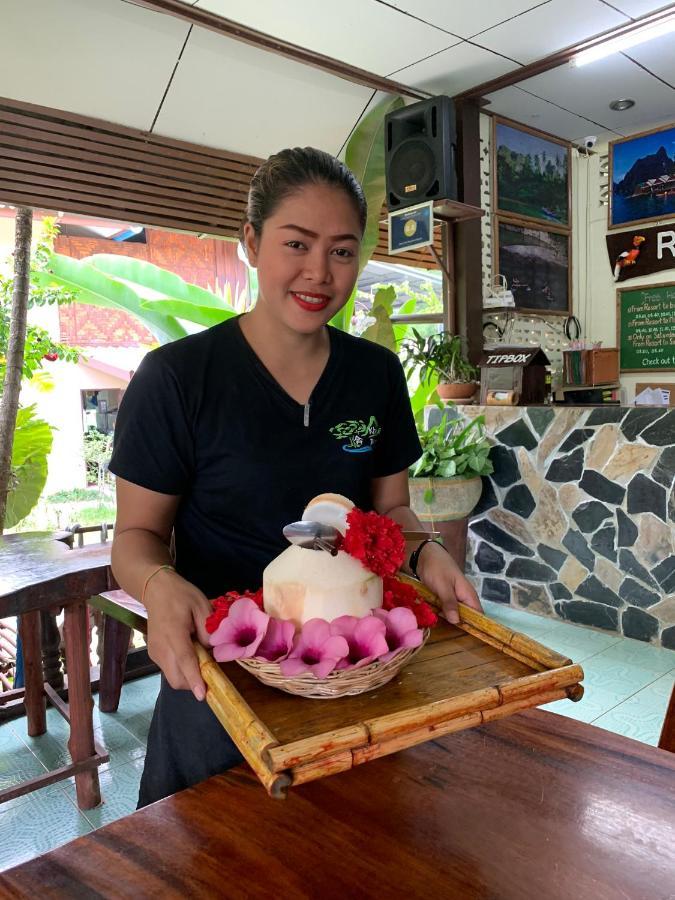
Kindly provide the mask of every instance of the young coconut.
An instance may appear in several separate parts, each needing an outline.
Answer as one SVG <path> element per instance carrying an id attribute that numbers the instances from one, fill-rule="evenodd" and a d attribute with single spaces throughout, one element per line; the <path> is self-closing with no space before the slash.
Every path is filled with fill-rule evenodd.
<path id="1" fill-rule="evenodd" d="M 383 583 L 381 578 L 368 570 L 356 559 L 342 550 L 332 557 L 328 552 L 306 549 L 293 545 L 286 549 L 267 566 L 263 573 L 263 592 L 265 612 L 275 618 L 292 620 L 298 629 L 309 619 L 320 618 L 329 621 L 344 615 L 362 617 L 369 614 L 371 610 L 383 606 Z M 304 521 L 315 521 L 335 527 L 344 535 L 346 531 L 346 517 L 354 503 L 337 494 L 322 494 L 310 501 L 302 517 Z"/>

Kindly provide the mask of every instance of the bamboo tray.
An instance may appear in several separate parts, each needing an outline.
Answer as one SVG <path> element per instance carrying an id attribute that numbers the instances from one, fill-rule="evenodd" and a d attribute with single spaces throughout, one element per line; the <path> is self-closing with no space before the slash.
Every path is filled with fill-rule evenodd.
<path id="1" fill-rule="evenodd" d="M 327 701 L 299 698 L 263 685 L 236 663 L 217 664 L 207 650 L 197 644 L 202 675 L 207 685 L 207 701 L 271 796 L 283 799 L 289 787 L 324 777 L 439 736 L 479 725 L 536 706 L 564 698 L 579 700 L 583 694 L 583 669 L 569 659 L 461 604 L 459 626 L 441 621 L 422 650 L 386 686 L 364 694 Z"/>

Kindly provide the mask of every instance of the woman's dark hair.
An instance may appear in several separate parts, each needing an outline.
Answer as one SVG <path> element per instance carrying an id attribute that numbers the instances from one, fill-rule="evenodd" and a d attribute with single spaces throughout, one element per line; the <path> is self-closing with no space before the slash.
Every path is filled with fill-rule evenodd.
<path id="1" fill-rule="evenodd" d="M 328 153 L 311 147 L 301 148 L 285 149 L 271 156 L 258 168 L 253 177 L 249 189 L 246 213 L 240 234 L 243 240 L 243 226 L 247 221 L 252 225 L 256 235 L 260 236 L 265 221 L 273 214 L 284 199 L 295 191 L 309 184 L 323 184 L 344 190 L 353 202 L 358 214 L 362 232 L 366 229 L 367 203 L 360 183 L 345 164 Z"/>

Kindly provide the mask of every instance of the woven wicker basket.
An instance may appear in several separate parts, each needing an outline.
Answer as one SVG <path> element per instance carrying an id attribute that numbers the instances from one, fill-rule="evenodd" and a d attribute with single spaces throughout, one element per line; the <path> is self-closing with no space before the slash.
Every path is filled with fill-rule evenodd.
<path id="1" fill-rule="evenodd" d="M 429 629 L 425 629 L 422 643 L 417 647 L 401 651 L 386 663 L 376 661 L 360 668 L 337 671 L 322 679 L 308 673 L 292 677 L 284 677 L 280 671 L 279 663 L 262 661 L 257 659 L 237 659 L 239 664 L 263 683 L 286 692 L 311 699 L 328 699 L 360 694 L 377 688 L 392 680 L 403 666 L 425 645 L 430 633 Z"/>

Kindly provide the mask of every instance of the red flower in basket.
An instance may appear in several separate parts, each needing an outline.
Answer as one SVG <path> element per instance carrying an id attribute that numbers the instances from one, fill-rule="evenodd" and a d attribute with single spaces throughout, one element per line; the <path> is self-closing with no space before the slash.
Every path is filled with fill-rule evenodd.
<path id="1" fill-rule="evenodd" d="M 405 542 L 400 525 L 389 518 L 372 511 L 366 513 L 354 507 L 347 515 L 347 532 L 339 548 L 359 560 L 367 569 L 382 577 L 395 574 L 402 565 L 405 555 Z"/>

